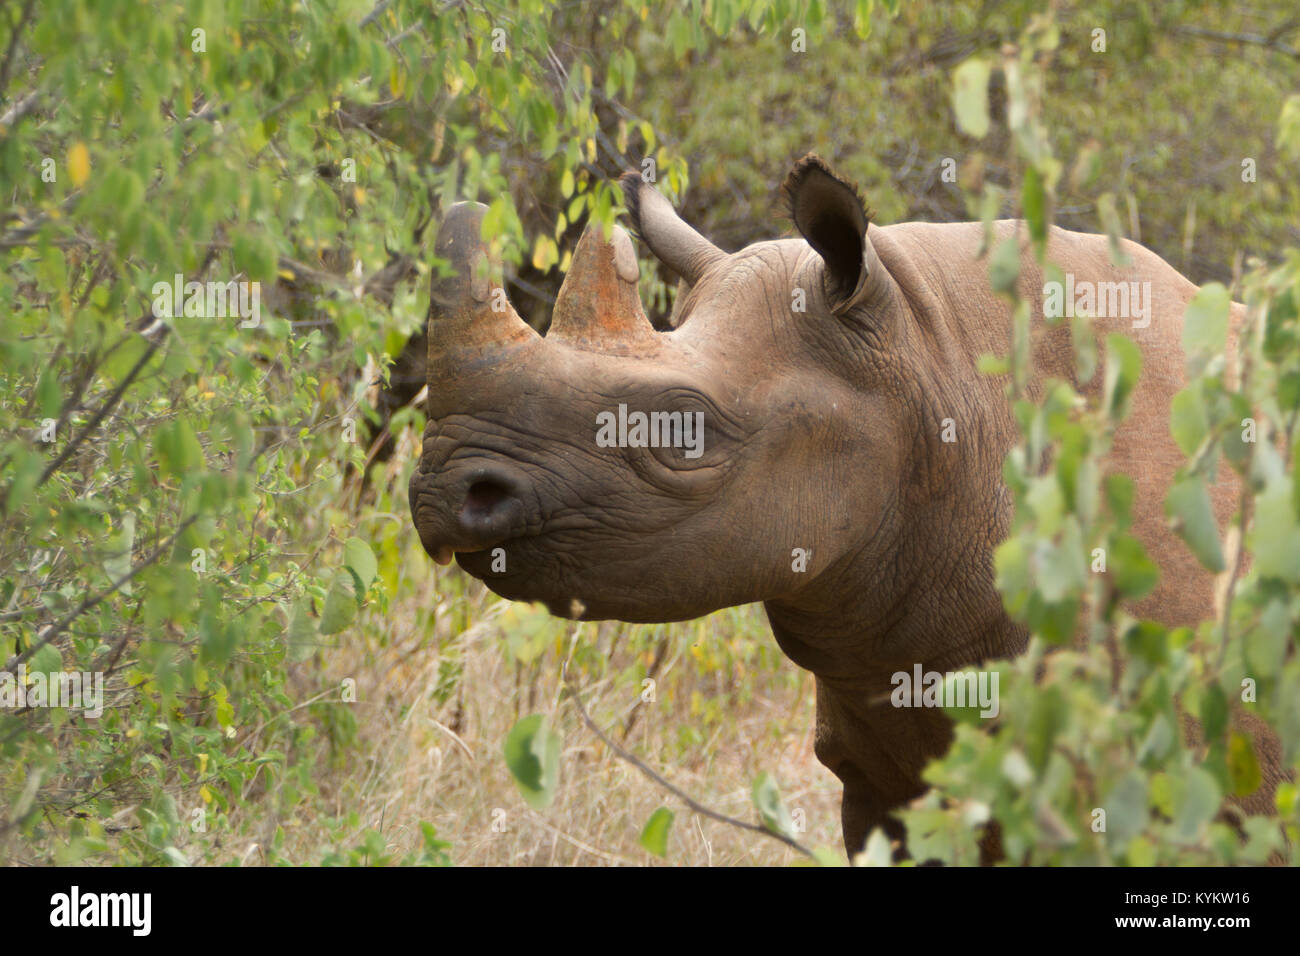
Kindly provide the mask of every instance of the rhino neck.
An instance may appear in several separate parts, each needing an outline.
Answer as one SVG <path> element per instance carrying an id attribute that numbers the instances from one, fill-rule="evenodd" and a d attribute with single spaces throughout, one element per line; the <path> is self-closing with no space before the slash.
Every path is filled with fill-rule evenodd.
<path id="1" fill-rule="evenodd" d="M 871 236 L 901 311 L 895 347 L 912 357 L 900 370 L 896 387 L 907 391 L 908 433 L 912 436 L 894 492 L 879 525 L 862 529 L 861 538 L 807 586 L 765 604 L 776 638 L 790 659 L 848 695 L 889 686 L 889 675 L 918 663 L 937 668 L 957 667 L 1022 650 L 1025 636 L 1007 617 L 994 584 L 993 551 L 1009 530 L 1013 504 L 1001 478 L 1002 461 L 1018 434 L 1000 381 L 980 374 L 976 364 L 982 352 L 1006 353 L 1010 340 L 1010 320 L 980 321 L 980 317 L 1007 315 L 1008 307 L 988 294 L 978 253 L 982 227 L 978 223 L 940 226 L 909 224 L 872 230 Z"/>
<path id="2" fill-rule="evenodd" d="M 909 533 L 910 542 L 899 548 L 893 563 L 883 564 L 875 554 L 861 553 L 846 557 L 797 594 L 764 603 L 777 643 L 791 660 L 849 696 L 861 696 L 889 690 L 891 675 L 920 663 L 928 669 L 949 670 L 1022 651 L 1026 634 L 1007 617 L 994 583 L 992 550 L 1005 532 L 1010 503 L 991 501 L 978 526 L 962 533 L 940 512 L 927 515 Z M 968 544 L 956 554 L 944 554 L 940 549 L 965 533 Z M 923 534 L 917 526 L 929 526 Z"/>
<path id="3" fill-rule="evenodd" d="M 985 286 L 978 254 L 979 224 L 969 227 L 947 227 L 944 244 L 904 226 L 873 232 L 874 244 L 905 309 L 899 348 L 907 349 L 914 363 L 897 387 L 907 389 L 913 438 L 885 517 L 805 587 L 765 603 L 777 644 L 795 663 L 817 675 L 817 756 L 845 784 L 843 810 L 846 844 L 856 849 L 872 825 L 890 826 L 887 811 L 922 792 L 921 767 L 949 744 L 951 726 L 941 711 L 890 706 L 894 673 L 961 670 L 991 658 L 1011 656 L 1024 649 L 1027 633 L 1006 616 L 994 582 L 993 549 L 1008 533 L 1013 505 L 1001 479 L 1002 460 L 1018 434 L 999 381 L 980 375 L 975 365 L 981 352 L 1006 353 L 1010 338 L 1009 321 L 980 322 L 978 317 L 1005 316 L 1007 306 L 978 291 Z M 943 441 L 945 418 L 956 426 L 956 441 Z"/>

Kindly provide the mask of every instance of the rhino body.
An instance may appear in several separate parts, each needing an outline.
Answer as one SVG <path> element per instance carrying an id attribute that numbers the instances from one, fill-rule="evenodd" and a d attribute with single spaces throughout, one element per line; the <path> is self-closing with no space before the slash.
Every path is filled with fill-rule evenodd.
<path id="1" fill-rule="evenodd" d="M 730 605 L 762 601 L 781 650 L 817 678 L 816 756 L 843 782 L 842 821 L 846 848 L 852 854 L 876 825 L 899 835 L 889 812 L 923 792 L 920 770 L 950 742 L 950 723 L 940 710 L 889 706 L 896 672 L 953 671 L 1023 650 L 1027 634 L 1008 618 L 994 584 L 993 549 L 1008 534 L 1013 506 L 1001 477 L 1003 459 L 1018 437 L 1002 380 L 976 371 L 980 354 L 1009 352 L 1010 309 L 989 289 L 982 223 L 872 225 L 855 189 L 811 155 L 794 166 L 782 189 L 799 238 L 756 243 L 728 255 L 695 233 L 653 188 L 631 173 L 622 180 L 633 230 L 682 280 L 671 331 L 654 332 L 636 299 L 636 256 L 625 232 L 583 234 L 544 340 L 509 309 L 478 232 L 483 207 L 460 204 L 445 218 L 437 248 L 455 272 L 433 282 L 429 331 L 428 429 L 409 493 L 414 523 L 428 552 L 443 564 L 451 558 L 501 596 L 542 602 L 559 616 L 644 622 L 687 620 Z M 1133 611 L 1171 625 L 1198 623 L 1212 611 L 1213 580 L 1167 526 L 1161 505 L 1181 457 L 1168 428 L 1170 400 L 1185 382 L 1181 315 L 1197 288 L 1153 252 L 1127 241 L 1128 268 L 1112 265 L 1105 237 L 1052 229 L 1047 256 L 1077 283 L 1120 283 L 1147 296 L 1145 307 L 1093 320 L 1098 341 L 1113 330 L 1131 336 L 1143 352 L 1143 371 L 1126 421 L 1114 437 L 1109 466 L 1136 481 L 1133 532 L 1161 564 L 1160 586 Z M 1019 284 L 1032 306 L 1033 397 L 1053 377 L 1095 395 L 1103 376 L 1077 383 L 1068 322 L 1045 323 L 1043 277 L 1025 241 Z M 620 408 L 703 416 L 702 450 L 597 444 L 598 420 Z M 1237 503 L 1236 477 L 1224 468 L 1213 498 L 1221 524 Z M 995 240 L 1025 232 L 1023 223 L 994 223 Z"/>

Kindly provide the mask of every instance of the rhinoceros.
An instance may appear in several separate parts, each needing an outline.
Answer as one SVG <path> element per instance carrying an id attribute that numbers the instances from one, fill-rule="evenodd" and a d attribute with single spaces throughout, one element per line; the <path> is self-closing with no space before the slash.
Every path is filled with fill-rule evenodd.
<path id="1" fill-rule="evenodd" d="M 634 172 L 621 179 L 631 229 L 681 281 L 669 330 L 652 328 L 637 297 L 638 260 L 628 232 L 587 227 L 577 246 L 544 338 L 516 315 L 480 233 L 485 206 L 462 202 L 446 212 L 435 247 L 451 269 L 432 278 L 428 339 L 427 429 L 408 495 L 423 548 L 441 565 L 452 561 L 507 599 L 542 602 L 556 616 L 641 622 L 683 621 L 732 605 L 762 601 L 778 646 L 794 663 L 816 675 L 815 755 L 843 782 L 842 823 L 846 850 L 860 849 L 873 826 L 901 835 L 891 811 L 922 793 L 921 768 L 951 742 L 951 725 L 941 710 L 887 706 L 898 672 L 947 672 L 1022 651 L 1028 636 L 1007 614 L 994 583 L 993 550 L 1008 533 L 1013 506 L 1001 477 L 1004 457 L 1019 436 L 1001 380 L 976 370 L 981 353 L 1007 354 L 1011 337 L 1009 310 L 989 289 L 981 223 L 874 225 L 854 186 L 811 153 L 795 164 L 780 189 L 799 237 L 757 242 L 727 254 L 683 221 L 664 197 Z M 1182 456 L 1169 434 L 1170 399 L 1184 385 L 1181 316 L 1197 287 L 1146 247 L 1124 241 L 1131 266 L 1113 266 L 1106 237 L 1052 228 L 1047 255 L 1077 282 L 1133 284 L 1149 312 L 1095 318 L 1096 332 L 1123 331 L 1139 344 L 1145 365 L 1126 421 L 1115 436 L 1109 465 L 1136 481 L 1134 532 L 1162 563 L 1161 585 L 1134 610 L 1170 625 L 1197 623 L 1212 610 L 1212 578 L 1169 528 L 1160 508 Z M 1033 396 L 1050 376 L 1094 394 L 1102 376 L 1078 385 L 1068 325 L 1038 320 L 1032 329 Z M 1026 249 L 1019 280 L 1038 317 L 1044 315 L 1043 273 Z M 1225 473 L 1213 494 L 1218 520 L 1227 521 L 1238 490 L 1234 476 Z M 1024 230 L 1014 220 L 992 226 L 998 240 Z"/>

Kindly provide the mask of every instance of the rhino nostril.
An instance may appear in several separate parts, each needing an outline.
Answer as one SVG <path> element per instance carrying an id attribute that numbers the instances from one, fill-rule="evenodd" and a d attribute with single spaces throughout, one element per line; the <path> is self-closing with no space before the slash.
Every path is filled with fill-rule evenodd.
<path id="1" fill-rule="evenodd" d="M 485 518 L 491 515 L 501 503 L 510 497 L 510 492 L 504 486 L 493 480 L 480 480 L 471 485 L 466 495 L 463 511 L 466 516 L 472 519 L 477 518 Z"/>
<path id="2" fill-rule="evenodd" d="M 524 494 L 527 488 L 524 479 L 504 470 L 483 468 L 463 478 L 468 483 L 459 485 L 460 502 L 455 513 L 456 535 L 452 545 L 458 550 L 480 550 L 513 535 L 521 529 L 525 516 Z"/>

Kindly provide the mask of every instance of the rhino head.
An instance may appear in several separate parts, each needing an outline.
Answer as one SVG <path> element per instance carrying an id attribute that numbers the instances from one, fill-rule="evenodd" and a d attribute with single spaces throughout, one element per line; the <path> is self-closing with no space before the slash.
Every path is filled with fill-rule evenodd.
<path id="1" fill-rule="evenodd" d="M 726 606 L 789 596 L 873 546 L 884 551 L 898 530 L 894 505 L 917 428 L 915 394 L 925 385 L 891 346 L 899 331 L 889 318 L 901 305 L 867 238 L 868 217 L 855 192 L 812 156 L 795 167 L 783 187 L 794 223 L 806 240 L 760 242 L 728 255 L 685 224 L 656 190 L 631 172 L 622 181 L 633 229 L 682 280 L 673 330 L 655 332 L 637 297 L 638 265 L 630 237 L 618 226 L 608 238 L 590 225 L 579 242 L 543 339 L 511 309 L 479 232 L 485 207 L 462 202 L 445 215 L 436 254 L 452 263 L 453 275 L 433 280 L 428 335 L 428 420 L 422 456 L 409 488 L 412 513 L 425 548 L 441 564 L 452 559 L 506 598 L 542 601 L 556 615 L 644 622 L 689 619 Z"/>

